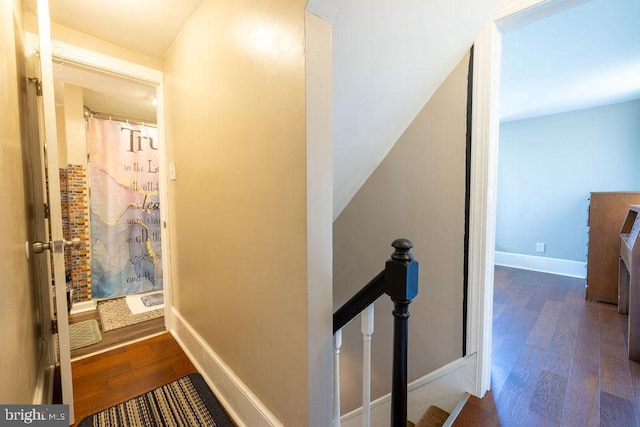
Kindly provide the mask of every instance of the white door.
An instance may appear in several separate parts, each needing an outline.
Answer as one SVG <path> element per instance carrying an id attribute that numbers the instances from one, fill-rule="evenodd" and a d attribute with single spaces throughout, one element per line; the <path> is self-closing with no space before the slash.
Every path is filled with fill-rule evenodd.
<path id="1" fill-rule="evenodd" d="M 74 423 L 72 378 L 71 373 L 69 331 L 67 308 L 64 251 L 64 246 L 71 242 L 65 242 L 63 237 L 59 173 L 58 168 L 58 154 L 52 60 L 48 0 L 38 0 L 37 5 L 38 19 L 42 110 L 42 125 L 44 142 L 44 166 L 48 179 L 48 205 L 49 209 L 50 240 L 42 243 L 43 253 L 33 256 L 47 256 L 50 252 L 53 265 L 52 283 L 54 290 L 54 314 L 57 321 L 57 338 L 58 350 L 63 403 L 69 405 L 69 424 Z M 37 250 L 37 243 L 33 249 Z"/>
<path id="2" fill-rule="evenodd" d="M 41 142 L 39 120 L 39 105 L 38 94 L 40 90 L 40 83 L 36 55 L 32 55 L 28 61 L 27 74 L 29 78 L 27 85 L 26 112 L 26 142 L 26 157 L 28 161 L 27 173 L 29 182 L 27 186 L 27 190 L 31 206 L 29 218 L 28 235 L 29 242 L 44 241 L 49 241 L 49 234 L 46 217 L 46 207 L 48 203 L 43 176 L 44 167 L 43 147 Z M 33 256 L 29 247 L 30 272 L 38 291 L 37 306 L 37 316 L 40 327 L 41 340 L 40 353 L 40 369 L 39 376 L 46 376 L 38 384 L 44 384 L 46 388 L 38 391 L 38 399 L 44 403 L 50 402 L 52 398 L 53 378 L 53 370 L 55 362 L 55 351 L 52 334 L 52 326 L 53 301 L 51 291 L 51 269 L 48 256 Z"/>

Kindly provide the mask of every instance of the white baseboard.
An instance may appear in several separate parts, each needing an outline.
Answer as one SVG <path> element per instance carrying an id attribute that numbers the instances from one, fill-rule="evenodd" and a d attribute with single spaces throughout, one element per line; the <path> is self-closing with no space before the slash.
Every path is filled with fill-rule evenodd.
<path id="1" fill-rule="evenodd" d="M 73 303 L 70 312 L 71 315 L 89 311 L 94 310 L 96 309 L 96 305 L 94 301 L 92 300 L 90 301 L 86 301 L 77 303 Z"/>
<path id="2" fill-rule="evenodd" d="M 458 359 L 431 373 L 410 383 L 408 387 L 408 403 L 407 414 L 409 420 L 416 422 L 420 419 L 429 406 L 434 405 L 448 412 L 453 414 L 461 401 L 467 398 L 468 394 L 472 392 L 476 369 L 476 353 L 466 357 Z M 391 402 L 391 395 L 387 394 L 371 402 L 371 427 L 385 426 L 389 425 Z M 360 427 L 362 423 L 362 407 L 341 416 L 341 427 Z"/>
<path id="3" fill-rule="evenodd" d="M 42 340 L 40 351 L 37 380 L 32 403 L 35 405 L 43 405 L 51 404 L 53 392 L 54 374 L 54 366 L 51 362 L 50 349 L 47 344 L 46 340 Z"/>
<path id="4" fill-rule="evenodd" d="M 230 416 L 239 427 L 262 427 L 281 427 L 282 424 L 249 388 L 242 381 L 181 315 L 174 306 L 172 309 L 171 332 L 196 368 L 203 377 Z"/>
<path id="5" fill-rule="evenodd" d="M 517 268 L 526 270 L 530 270 L 560 275 L 584 279 L 586 276 L 586 263 L 582 262 L 544 257 L 519 254 L 495 251 L 495 264 L 501 266 Z"/>

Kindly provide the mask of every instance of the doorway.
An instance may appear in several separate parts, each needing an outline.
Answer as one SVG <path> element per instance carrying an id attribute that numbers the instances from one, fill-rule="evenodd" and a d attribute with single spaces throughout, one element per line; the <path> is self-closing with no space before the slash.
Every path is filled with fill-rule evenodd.
<path id="1" fill-rule="evenodd" d="M 478 265 L 472 269 L 476 274 L 471 280 L 471 286 L 477 290 L 474 302 L 470 307 L 475 311 L 481 325 L 474 332 L 472 327 L 472 344 L 474 337 L 478 355 L 477 385 L 475 392 L 480 396 L 490 388 L 491 368 L 491 331 L 493 307 L 493 275 L 495 250 L 498 149 L 500 82 L 502 33 L 543 18 L 553 16 L 565 10 L 588 2 L 584 1 L 575 2 L 560 0 L 546 2 L 540 1 L 512 7 L 504 10 L 476 41 L 476 80 L 478 89 L 474 94 L 474 144 L 478 154 L 473 158 L 476 182 L 482 184 L 476 186 L 472 197 L 476 202 L 475 215 L 472 207 L 472 225 L 476 220 L 480 223 L 471 233 L 473 241 L 477 242 L 476 248 L 479 252 Z"/>
<path id="2" fill-rule="evenodd" d="M 58 137 L 58 158 L 65 239 L 80 238 L 86 243 L 82 249 L 67 251 L 65 262 L 70 318 L 71 325 L 94 320 L 98 325 L 99 342 L 72 350 L 71 357 L 75 358 L 101 351 L 165 331 L 169 322 L 165 315 L 170 305 L 155 292 L 147 298 L 150 309 L 140 303 L 141 310 L 133 313 L 135 324 L 123 327 L 119 325 L 111 331 L 104 331 L 103 320 L 96 309 L 102 300 L 93 299 L 91 285 L 91 252 L 89 200 L 91 173 L 87 142 L 87 129 L 90 122 L 107 122 L 121 125 L 142 140 L 143 127 L 157 133 L 152 140 L 145 133 L 144 140 L 158 150 L 158 158 L 153 161 L 159 165 L 164 156 L 162 125 L 157 125 L 157 97 L 161 97 L 162 72 L 54 41 L 53 69 L 56 100 L 56 125 Z M 152 236 L 146 223 L 155 225 L 153 254 L 168 254 L 168 248 L 162 236 L 166 231 L 166 212 L 154 208 L 153 217 L 146 216 L 142 219 L 129 218 L 128 222 L 145 228 L 147 236 Z M 162 278 L 167 264 L 164 257 L 156 256 L 153 260 L 151 269 L 142 265 L 142 261 L 151 258 L 140 252 L 138 267 L 143 267 L 131 282 Z M 163 185 L 158 185 L 165 173 L 156 165 L 154 171 L 158 177 L 154 186 L 156 200 L 146 199 L 147 204 L 158 208 L 165 197 Z M 27 45 L 37 46 L 37 36 L 27 35 Z M 150 238 L 138 243 L 138 247 L 151 245 Z M 133 292 L 150 290 L 138 287 Z M 114 315 L 118 322 L 122 316 Z M 126 303 L 126 309 L 132 310 Z"/>

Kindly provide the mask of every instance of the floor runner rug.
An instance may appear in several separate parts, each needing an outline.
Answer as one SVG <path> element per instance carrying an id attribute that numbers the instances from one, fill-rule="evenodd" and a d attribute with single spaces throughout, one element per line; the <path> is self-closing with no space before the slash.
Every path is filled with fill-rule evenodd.
<path id="1" fill-rule="evenodd" d="M 191 374 L 132 399 L 87 417 L 79 423 L 77 427 L 114 427 L 137 426 L 151 427 L 162 426 L 207 426 L 230 427 L 235 426 L 209 388 L 200 374 Z"/>
<path id="2" fill-rule="evenodd" d="M 160 317 L 164 315 L 164 309 L 158 309 L 137 314 L 132 313 L 127 304 L 124 297 L 100 301 L 97 307 L 103 330 L 105 332 Z"/>
<path id="3" fill-rule="evenodd" d="M 101 341 L 102 337 L 100 333 L 98 322 L 95 319 L 72 324 L 69 325 L 70 349 L 73 350 L 94 344 Z"/>

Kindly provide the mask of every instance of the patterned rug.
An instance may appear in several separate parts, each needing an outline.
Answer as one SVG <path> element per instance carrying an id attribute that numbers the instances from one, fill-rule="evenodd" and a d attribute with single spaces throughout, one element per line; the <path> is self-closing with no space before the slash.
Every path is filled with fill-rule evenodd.
<path id="1" fill-rule="evenodd" d="M 99 328 L 98 322 L 95 320 L 89 320 L 69 325 L 70 345 L 70 349 L 73 350 L 100 342 L 102 339 Z"/>
<path id="2" fill-rule="evenodd" d="M 200 374 L 191 374 L 137 397 L 85 418 L 79 423 L 77 427 L 114 427 L 137 426 L 151 427 L 160 426 L 208 426 L 231 427 L 235 425 L 226 414 L 219 402 L 213 394 Z"/>
<path id="3" fill-rule="evenodd" d="M 103 330 L 105 332 L 153 319 L 164 316 L 164 309 L 159 309 L 136 314 L 132 313 L 127 304 L 124 297 L 97 302 L 99 303 L 97 307 Z"/>

